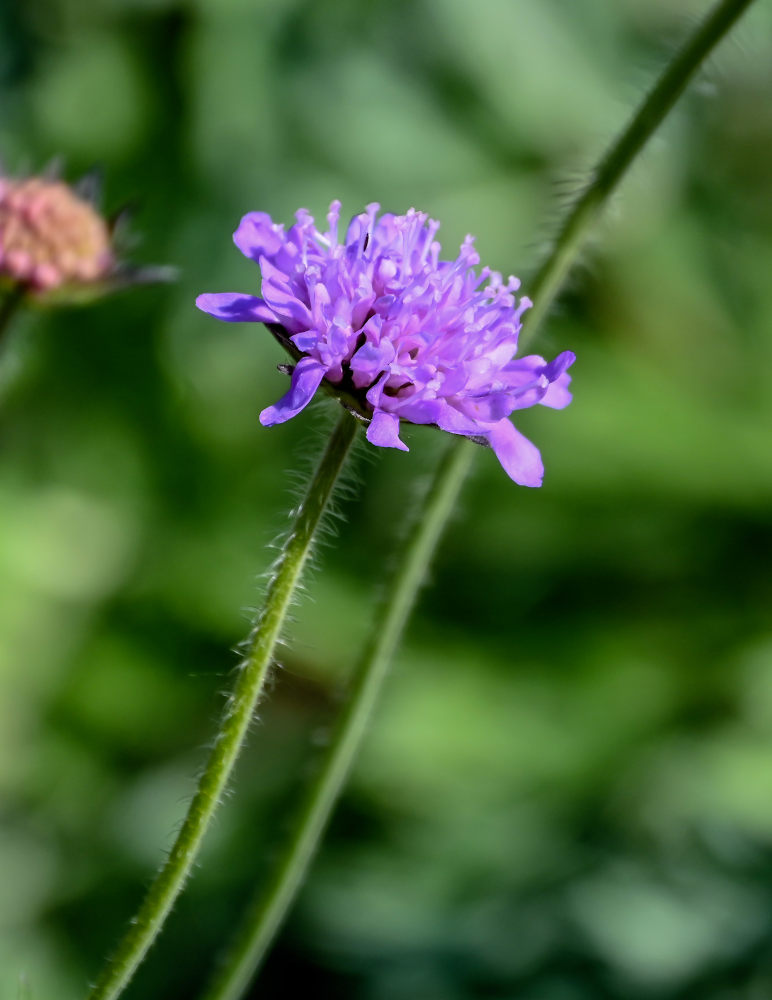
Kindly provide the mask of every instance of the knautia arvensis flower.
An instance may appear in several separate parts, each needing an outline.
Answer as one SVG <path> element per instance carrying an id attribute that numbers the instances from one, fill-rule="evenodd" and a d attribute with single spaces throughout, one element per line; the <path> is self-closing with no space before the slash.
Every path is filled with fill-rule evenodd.
<path id="1" fill-rule="evenodd" d="M 130 284 L 169 280 L 174 274 L 169 268 L 136 268 L 123 259 L 115 229 L 116 219 L 106 219 L 91 199 L 80 190 L 55 177 L 31 176 L 16 179 L 0 176 L 0 288 L 15 290 L 40 303 L 52 303 L 88 299 Z M 83 184 L 84 191 L 94 185 Z"/>
<path id="2" fill-rule="evenodd" d="M 8 281 L 26 286 L 33 293 L 41 293 L 67 285 L 89 284 L 105 277 L 114 268 L 114 258 L 108 225 L 91 204 L 77 195 L 73 189 L 61 181 L 37 177 L 31 177 L 16 181 L 0 178 L 0 273 Z"/>
<path id="3" fill-rule="evenodd" d="M 559 409 L 570 403 L 568 368 L 576 358 L 567 350 L 550 362 L 537 355 L 515 358 L 522 315 L 531 304 L 527 296 L 515 297 L 520 283 L 485 267 L 476 272 L 480 260 L 468 235 L 455 261 L 441 261 L 437 222 L 411 208 L 405 215 L 378 214 L 379 205 L 372 204 L 352 219 L 341 242 L 338 233 L 340 202 L 330 205 L 327 231 L 319 231 L 307 210 L 300 210 L 288 232 L 262 211 L 245 214 L 233 237 L 238 248 L 261 267 L 263 297 L 234 293 L 203 294 L 197 300 L 198 307 L 222 320 L 264 322 L 295 358 L 288 394 L 259 415 L 264 426 L 284 422 L 302 411 L 324 381 L 341 400 L 369 421 L 366 435 L 371 444 L 408 450 L 400 438 L 400 421 L 429 425 L 491 445 L 508 476 L 521 485 L 540 486 L 544 470 L 538 449 L 514 427 L 509 415 L 537 403 Z"/>

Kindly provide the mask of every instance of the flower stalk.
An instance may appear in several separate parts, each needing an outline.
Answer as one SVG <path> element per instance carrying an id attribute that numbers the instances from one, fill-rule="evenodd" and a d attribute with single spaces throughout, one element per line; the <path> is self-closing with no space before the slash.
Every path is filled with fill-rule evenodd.
<path id="1" fill-rule="evenodd" d="M 22 304 L 25 296 L 25 290 L 21 287 L 17 286 L 8 290 L 0 303 L 0 344 L 4 340 L 12 321 Z"/>
<path id="2" fill-rule="evenodd" d="M 205 995 L 205 1000 L 235 1000 L 243 995 L 252 977 L 264 958 L 304 878 L 357 754 L 398 643 L 440 537 L 449 519 L 476 449 L 474 443 L 465 440 L 448 448 L 424 500 L 420 516 L 408 536 L 400 561 L 376 616 L 373 628 L 356 671 L 346 703 L 319 771 L 308 791 L 290 841 L 265 890 L 257 899 L 221 971 Z"/>
<path id="3" fill-rule="evenodd" d="M 178 835 L 165 862 L 150 887 L 126 934 L 88 995 L 90 1000 L 113 1000 L 121 994 L 159 933 L 194 864 L 204 837 L 226 789 L 249 728 L 273 659 L 274 650 L 322 518 L 358 428 L 357 419 L 344 410 L 335 428 L 299 507 L 274 569 L 262 609 L 248 642 L 248 651 L 242 663 L 209 757 Z"/>
<path id="4" fill-rule="evenodd" d="M 678 100 L 692 77 L 707 57 L 754 0 L 719 0 L 708 12 L 695 30 L 674 55 L 632 116 L 627 125 L 593 169 L 590 181 L 563 221 L 550 252 L 529 283 L 529 290 L 535 304 L 525 320 L 524 338 L 530 339 L 547 314 L 609 198 L 635 159 Z"/>
<path id="5" fill-rule="evenodd" d="M 243 996 L 294 899 L 336 803 L 357 752 L 390 661 L 399 642 L 422 581 L 471 464 L 474 448 L 467 440 L 452 444 L 428 491 L 424 507 L 404 554 L 404 561 L 388 591 L 357 670 L 349 701 L 341 718 L 318 777 L 310 791 L 283 860 L 266 890 L 256 899 L 222 969 L 204 1000 L 236 1000 Z M 535 304 L 525 321 L 519 349 L 534 338 L 608 200 L 635 159 L 667 115 L 703 61 L 754 0 L 719 0 L 674 56 L 621 133 L 593 170 L 590 182 L 565 219 L 545 260 L 534 276 L 529 289 Z"/>

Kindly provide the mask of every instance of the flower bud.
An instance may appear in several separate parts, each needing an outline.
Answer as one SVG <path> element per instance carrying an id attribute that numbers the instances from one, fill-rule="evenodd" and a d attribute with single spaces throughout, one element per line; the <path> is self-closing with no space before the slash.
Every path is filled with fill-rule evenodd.
<path id="1" fill-rule="evenodd" d="M 73 189 L 61 181 L 34 177 L 18 180 L 0 179 L 0 276 L 38 296 L 67 287 L 89 285 L 104 281 L 116 267 L 109 226 L 92 205 L 77 195 Z"/>

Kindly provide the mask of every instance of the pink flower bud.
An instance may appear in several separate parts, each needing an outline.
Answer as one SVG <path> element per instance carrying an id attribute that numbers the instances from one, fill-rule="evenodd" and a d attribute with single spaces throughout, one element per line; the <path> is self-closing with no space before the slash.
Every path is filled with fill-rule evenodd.
<path id="1" fill-rule="evenodd" d="M 81 198 L 64 182 L 37 177 L 31 177 L 22 180 L 0 179 L 0 276 L 27 287 L 35 295 L 65 286 L 90 284 L 106 278 L 114 270 L 115 262 L 108 225 L 91 204 Z"/>

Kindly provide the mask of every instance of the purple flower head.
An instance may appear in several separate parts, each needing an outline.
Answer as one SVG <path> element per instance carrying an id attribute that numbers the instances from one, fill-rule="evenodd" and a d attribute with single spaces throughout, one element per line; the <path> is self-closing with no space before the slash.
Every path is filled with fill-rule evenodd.
<path id="1" fill-rule="evenodd" d="M 352 219 L 342 241 L 338 234 L 340 202 L 330 205 L 327 232 L 318 231 L 310 214 L 301 209 L 288 232 L 262 211 L 245 215 L 233 237 L 241 252 L 259 264 L 262 274 L 262 298 L 232 292 L 198 296 L 197 307 L 222 320 L 265 322 L 296 360 L 288 393 L 259 415 L 264 426 L 285 422 L 303 410 L 322 383 L 368 422 L 367 439 L 375 445 L 408 450 L 400 438 L 400 421 L 429 425 L 491 445 L 507 474 L 520 485 L 541 486 L 543 467 L 538 449 L 516 430 L 509 418 L 512 412 L 538 403 L 560 409 L 570 403 L 568 368 L 576 357 L 565 351 L 550 363 L 535 355 L 515 359 L 522 314 L 532 303 L 525 297 L 514 297 L 520 282 L 484 268 L 476 273 L 479 258 L 468 235 L 455 262 L 439 260 L 438 223 L 411 208 L 404 216 L 378 213 L 377 203 Z"/>

